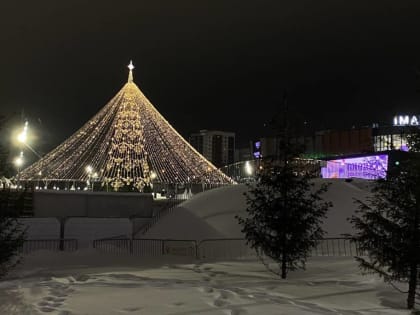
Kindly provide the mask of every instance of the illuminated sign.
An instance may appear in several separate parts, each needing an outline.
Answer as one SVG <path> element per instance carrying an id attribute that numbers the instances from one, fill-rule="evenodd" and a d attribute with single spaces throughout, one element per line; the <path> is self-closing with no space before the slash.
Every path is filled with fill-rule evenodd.
<path id="1" fill-rule="evenodd" d="M 261 141 L 257 141 L 253 142 L 253 154 L 254 158 L 259 158 L 263 157 L 261 155 Z"/>
<path id="2" fill-rule="evenodd" d="M 321 174 L 323 178 L 351 178 L 374 179 L 385 178 L 388 167 L 388 155 L 384 154 L 379 155 L 367 156 L 360 157 L 339 159 L 335 160 L 331 160 L 327 161 L 326 167 L 321 167 Z"/>
<path id="3" fill-rule="evenodd" d="M 394 117 L 393 122 L 394 126 L 419 126 L 420 124 L 420 116 L 418 115 L 398 115 Z"/>

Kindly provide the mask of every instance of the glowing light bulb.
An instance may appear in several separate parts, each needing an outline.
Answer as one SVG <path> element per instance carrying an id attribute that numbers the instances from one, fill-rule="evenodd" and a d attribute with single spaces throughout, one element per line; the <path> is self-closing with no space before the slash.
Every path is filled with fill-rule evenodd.
<path id="1" fill-rule="evenodd" d="M 130 60 L 130 64 L 128 66 L 129 70 L 131 71 L 135 68 L 132 62 L 132 60 Z"/>
<path id="2" fill-rule="evenodd" d="M 88 174 L 91 174 L 93 170 L 93 169 L 89 164 L 88 167 L 87 165 L 85 169 Z"/>

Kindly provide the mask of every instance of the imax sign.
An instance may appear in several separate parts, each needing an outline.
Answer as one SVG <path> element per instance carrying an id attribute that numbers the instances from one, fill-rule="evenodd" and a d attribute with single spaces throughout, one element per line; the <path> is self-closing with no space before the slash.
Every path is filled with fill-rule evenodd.
<path id="1" fill-rule="evenodd" d="M 394 126 L 419 126 L 420 124 L 420 116 L 418 115 L 397 115 L 396 117 L 395 115 L 393 122 Z"/>

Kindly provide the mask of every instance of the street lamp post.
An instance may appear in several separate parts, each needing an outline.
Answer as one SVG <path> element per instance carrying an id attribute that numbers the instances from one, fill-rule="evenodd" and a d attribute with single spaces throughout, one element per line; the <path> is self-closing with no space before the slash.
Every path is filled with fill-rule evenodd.
<path id="1" fill-rule="evenodd" d="M 42 157 L 37 151 L 28 144 L 28 132 L 29 126 L 28 121 L 25 121 L 23 128 L 20 132 L 16 137 L 16 139 L 20 146 L 21 152 L 20 151 L 20 156 L 17 157 L 14 162 L 18 170 L 17 178 L 18 188 L 20 184 L 20 178 L 21 166 L 22 166 L 24 162 L 23 157 L 23 145 L 27 148 L 35 155 L 39 158 L 41 159 Z M 41 174 L 41 170 L 38 175 L 40 180 Z M 38 186 L 39 184 L 39 179 L 38 181 Z"/>
<path id="2" fill-rule="evenodd" d="M 42 156 L 33 148 L 27 143 L 28 135 L 28 121 L 26 121 L 24 125 L 23 130 L 18 134 L 17 138 L 18 142 L 26 147 L 32 152 L 39 158 L 42 158 Z"/>
<path id="3" fill-rule="evenodd" d="M 245 167 L 245 171 L 249 178 L 250 177 L 253 175 L 253 168 L 250 162 L 251 161 L 246 161 L 245 164 L 244 169 Z"/>
<path id="4" fill-rule="evenodd" d="M 22 166 L 24 162 L 23 155 L 23 151 L 21 151 L 19 156 L 14 160 L 14 163 L 17 168 L 17 189 L 19 189 L 20 183 L 20 174 L 21 166 Z"/>

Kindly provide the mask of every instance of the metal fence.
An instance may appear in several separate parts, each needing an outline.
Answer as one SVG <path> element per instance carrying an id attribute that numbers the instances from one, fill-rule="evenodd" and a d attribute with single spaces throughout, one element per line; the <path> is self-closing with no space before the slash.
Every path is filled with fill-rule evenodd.
<path id="1" fill-rule="evenodd" d="M 174 240 L 152 239 L 101 239 L 99 240 L 94 240 L 93 247 L 99 251 L 108 253 L 119 254 L 124 254 L 147 257 L 170 255 L 180 256 L 197 257 L 197 242 L 193 240 Z"/>
<path id="2" fill-rule="evenodd" d="M 201 241 L 198 245 L 198 254 L 197 258 L 202 259 L 218 259 L 222 258 L 229 259 L 241 259 L 254 258 L 257 256 L 256 251 L 248 246 L 244 239 L 210 239 Z M 319 241 L 316 247 L 311 250 L 310 256 L 314 257 L 323 256 L 359 256 L 365 254 L 360 251 L 358 244 L 349 238 L 324 238 Z"/>
<path id="3" fill-rule="evenodd" d="M 94 241 L 93 247 L 99 251 L 116 254 L 125 254 L 139 256 L 161 256 L 165 255 L 186 256 L 202 260 L 223 259 L 247 259 L 257 257 L 255 250 L 246 244 L 246 240 L 242 239 L 231 239 L 207 239 L 197 243 L 195 240 L 145 239 L 102 239 Z M 326 238 L 319 241 L 318 245 L 311 250 L 311 256 L 356 256 L 364 254 L 359 249 L 356 243 L 349 238 Z"/>
<path id="4" fill-rule="evenodd" d="M 27 254 L 40 250 L 59 251 L 64 251 L 69 252 L 74 251 L 78 249 L 78 241 L 75 239 L 39 239 L 35 240 L 25 240 L 22 248 L 20 253 Z"/>
<path id="5" fill-rule="evenodd" d="M 358 244 L 349 238 L 326 238 L 319 241 L 318 245 L 311 251 L 311 256 L 358 256 L 363 255 L 362 251 L 359 248 Z"/>
<path id="6" fill-rule="evenodd" d="M 246 240 L 242 239 L 209 239 L 203 240 L 198 244 L 198 254 L 197 258 L 202 259 L 216 259 L 220 258 L 229 259 L 240 259 L 251 258 L 256 257 L 256 252 L 246 244 Z"/>

